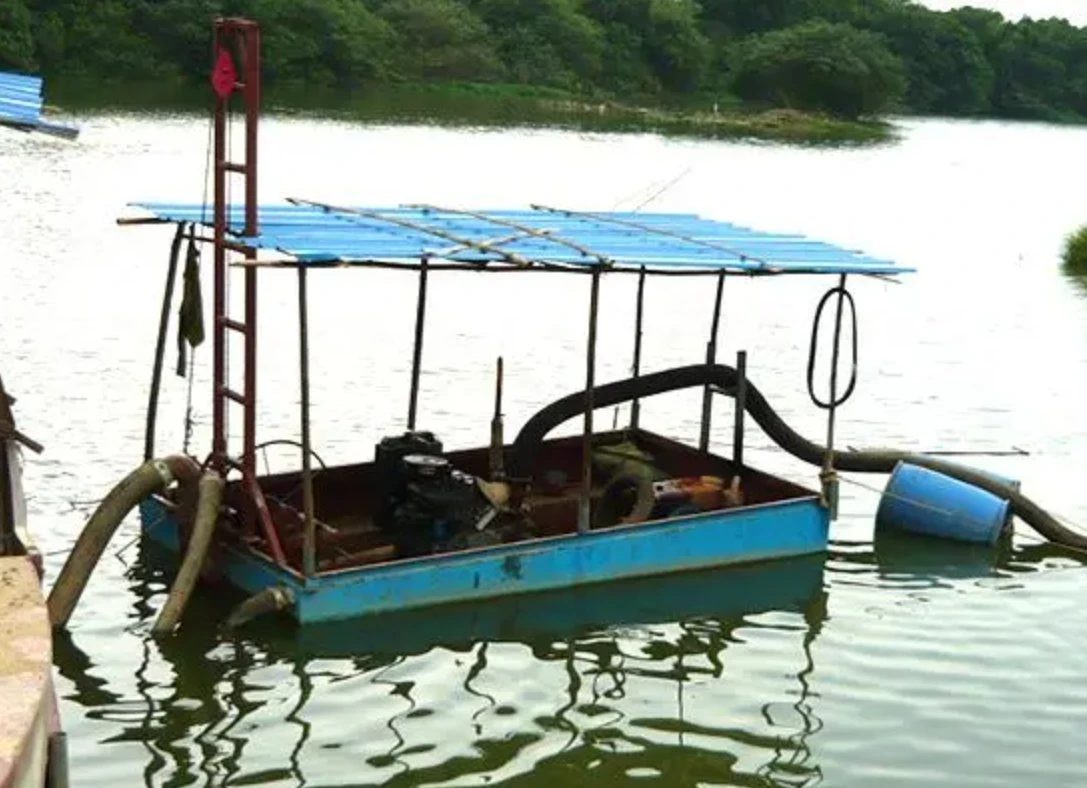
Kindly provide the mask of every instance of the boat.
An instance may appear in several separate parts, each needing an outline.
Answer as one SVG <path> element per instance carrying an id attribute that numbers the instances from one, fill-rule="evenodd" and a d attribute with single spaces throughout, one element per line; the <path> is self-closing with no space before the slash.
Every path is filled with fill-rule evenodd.
<path id="1" fill-rule="evenodd" d="M 367 208 L 292 197 L 276 204 L 257 203 L 261 79 L 259 24 L 229 17 L 214 22 L 213 204 L 132 202 L 138 214 L 118 218 L 119 224 L 174 226 L 148 401 L 144 461 L 107 496 L 84 530 L 49 596 L 53 626 L 65 626 L 111 533 L 132 508 L 139 508 L 142 537 L 173 555 L 177 576 L 151 633 L 173 633 L 197 583 L 227 585 L 246 596 L 229 617 L 234 626 L 276 611 L 305 626 L 465 602 L 826 553 L 841 472 L 893 473 L 893 500 L 884 515 L 915 529 L 966 541 L 999 539 L 1014 512 L 1056 542 L 1087 544 L 1024 496 L 1015 483 L 937 457 L 894 451 L 857 451 L 834 446 L 836 417 L 855 389 L 857 373 L 856 315 L 849 277 L 898 278 L 914 269 L 799 235 L 761 231 L 693 214 L 594 212 L 551 206 L 487 209 L 421 204 Z M 437 271 L 564 277 L 589 291 L 584 388 L 539 409 L 510 443 L 504 439 L 503 360 L 497 359 L 490 445 L 453 449 L 420 424 L 418 396 L 425 335 L 428 274 Z M 406 428 L 388 431 L 368 459 L 327 468 L 310 437 L 308 278 L 351 268 L 390 269 L 417 277 L 418 287 Z M 833 284 L 816 304 L 806 380 L 812 403 L 828 414 L 825 446 L 808 440 L 789 427 L 746 374 L 746 350 L 729 367 L 717 358 L 722 289 L 728 277 L 829 277 Z M 156 420 L 164 351 L 180 259 L 186 260 L 178 329 L 192 346 L 203 341 L 200 249 L 212 249 L 212 440 L 206 452 L 157 453 Z M 258 279 L 286 273 L 297 277 L 300 406 L 298 435 L 257 435 Z M 663 275 L 715 282 L 716 298 L 704 363 L 650 372 L 641 370 L 643 295 L 648 282 Z M 605 275 L 638 277 L 632 378 L 604 383 L 596 381 L 596 343 L 600 281 Z M 667 438 L 641 422 L 641 399 L 690 387 L 703 393 L 698 445 Z M 748 463 L 744 451 L 745 419 L 749 414 L 780 447 L 819 468 L 807 487 Z M 713 403 L 720 395 L 735 400 L 730 456 L 710 451 Z M 273 443 L 296 447 L 299 467 L 277 475 L 258 471 L 257 454 Z M 814 372 L 824 320 L 832 321 L 828 394 L 818 392 Z M 630 422 L 621 429 L 595 430 L 594 410 L 630 402 Z M 233 384 L 226 351 L 230 338 L 243 342 L 242 385 Z M 228 140 L 236 122 L 244 124 L 244 160 L 228 160 Z M 244 292 L 244 315 L 230 313 L 226 287 L 237 277 Z M 242 445 L 229 446 L 228 410 L 240 410 Z M 551 430 L 576 417 L 584 426 L 578 436 L 550 438 Z M 934 501 L 954 504 L 936 525 L 922 517 Z M 230 177 L 240 178 L 240 205 L 227 198 Z"/>
<path id="2" fill-rule="evenodd" d="M 16 400 L 6 390 L 0 376 L 0 696 L 4 701 L 0 709 L 0 785 L 4 788 L 59 788 L 68 784 L 66 735 L 62 728 L 53 681 L 52 664 L 52 629 L 42 588 L 43 560 L 28 527 L 26 502 L 22 480 L 22 450 L 40 453 L 43 447 L 16 427 L 13 409 Z M 78 136 L 78 129 L 41 119 L 43 80 L 38 76 L 0 72 L 0 126 L 28 133 L 37 132 L 70 140 Z"/>
<path id="3" fill-rule="evenodd" d="M 46 119 L 43 114 L 46 109 L 43 96 L 44 82 L 41 76 L 14 72 L 0 71 L 0 126 L 28 133 L 34 132 L 73 141 L 79 136 L 80 131 L 78 127 L 54 122 Z"/>
<path id="4" fill-rule="evenodd" d="M 21 447 L 40 453 L 42 446 L 16 428 L 12 410 L 13 399 L 6 391 L 0 378 L 0 694 L 5 699 L 0 711 L 0 786 L 7 788 L 37 788 L 67 785 L 67 755 L 65 734 L 62 730 L 53 682 L 51 626 L 41 586 L 43 571 L 42 557 L 27 528 L 26 502 L 22 484 Z"/>

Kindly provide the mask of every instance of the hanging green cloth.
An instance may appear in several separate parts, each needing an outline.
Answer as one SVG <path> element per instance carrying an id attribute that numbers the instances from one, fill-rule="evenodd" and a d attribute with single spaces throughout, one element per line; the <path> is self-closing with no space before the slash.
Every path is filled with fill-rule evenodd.
<path id="1" fill-rule="evenodd" d="M 199 272 L 199 256 L 193 233 L 189 238 L 186 256 L 186 261 L 183 277 L 183 294 L 179 310 L 178 333 L 178 353 L 177 376 L 185 377 L 186 362 L 186 344 L 194 348 L 201 344 L 204 340 L 203 311 Z"/>

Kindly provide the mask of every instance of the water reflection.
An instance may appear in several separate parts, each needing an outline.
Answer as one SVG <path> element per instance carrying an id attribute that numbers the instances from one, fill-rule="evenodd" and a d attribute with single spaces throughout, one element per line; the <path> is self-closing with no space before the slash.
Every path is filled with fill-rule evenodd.
<path id="1" fill-rule="evenodd" d="M 827 616 L 822 555 L 803 559 L 509 599 L 300 629 L 265 621 L 235 638 L 218 634 L 215 600 L 199 596 L 182 635 L 159 643 L 145 637 L 154 613 L 148 597 L 161 592 L 165 580 L 153 562 L 140 561 L 129 570 L 133 622 L 128 635 L 141 651 L 132 682 L 106 679 L 70 636 L 58 638 L 56 663 L 88 719 L 111 722 L 114 731 L 101 746 L 138 742 L 145 748 L 145 786 L 245 784 L 256 785 L 430 785 L 484 779 L 519 785 L 623 782 L 631 777 L 661 775 L 672 784 L 813 785 L 821 779 L 808 739 L 822 728 L 812 704 L 813 645 Z M 345 715 L 326 715 L 328 705 L 353 704 L 358 731 L 339 730 Z M 760 650 L 774 648 L 774 670 L 751 670 Z M 533 680 L 520 680 L 530 664 Z"/>
<path id="2" fill-rule="evenodd" d="M 1073 274 L 1065 272 L 1064 276 L 1073 286 L 1074 289 L 1083 297 L 1087 298 L 1087 274 Z"/>

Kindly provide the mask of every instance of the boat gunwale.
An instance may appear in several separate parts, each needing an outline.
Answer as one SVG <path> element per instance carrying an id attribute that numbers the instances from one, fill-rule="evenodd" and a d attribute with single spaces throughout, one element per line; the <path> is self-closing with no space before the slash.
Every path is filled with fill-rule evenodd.
<path id="1" fill-rule="evenodd" d="M 642 529 L 658 528 L 669 524 L 709 518 L 719 519 L 744 513 L 804 503 L 821 502 L 820 494 L 797 483 L 753 466 L 745 465 L 741 469 L 793 487 L 802 494 L 766 501 L 630 523 L 620 523 L 600 529 L 593 529 L 583 533 L 575 530 L 569 532 L 539 536 L 513 542 L 464 548 L 448 552 L 399 558 L 368 564 L 318 571 L 310 578 L 289 564 L 279 564 L 266 552 L 251 544 L 224 542 L 220 546 L 241 556 L 255 557 L 271 568 L 286 571 L 304 587 L 312 587 L 313 581 L 340 577 L 347 574 L 423 565 L 442 559 L 464 556 L 476 556 L 525 548 L 537 545 L 552 547 L 563 541 L 591 538 L 597 540 L 607 534 L 625 535 Z M 712 452 L 702 453 L 681 442 L 639 427 L 637 433 L 652 443 L 658 442 L 687 453 L 696 453 L 702 458 L 719 463 L 732 463 L 728 459 Z M 303 471 L 296 470 L 257 478 L 263 482 L 301 476 Z M 580 435 L 558 437 L 543 443 L 555 446 L 580 441 Z M 177 505 L 160 493 L 153 496 L 172 513 Z M 330 466 L 327 470 L 356 468 L 374 464 L 370 462 Z M 598 434 L 594 436 L 603 439 L 623 434 L 627 430 L 617 430 Z M 453 454 L 485 450 L 477 446 L 464 449 L 456 449 L 444 453 Z"/>

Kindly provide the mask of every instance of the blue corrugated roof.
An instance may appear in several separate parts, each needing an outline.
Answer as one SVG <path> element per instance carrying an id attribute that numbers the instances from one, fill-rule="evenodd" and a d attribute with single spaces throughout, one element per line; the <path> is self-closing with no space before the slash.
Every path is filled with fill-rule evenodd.
<path id="1" fill-rule="evenodd" d="M 0 125 L 6 126 L 25 131 L 37 131 L 67 138 L 75 138 L 79 133 L 77 128 L 53 123 L 43 120 L 41 116 L 43 105 L 43 80 L 37 76 L 8 72 L 0 72 Z"/>
<path id="2" fill-rule="evenodd" d="M 796 234 L 769 233 L 692 214 L 609 212 L 583 212 L 536 206 L 528 210 L 473 210 L 430 207 L 365 208 L 325 206 L 303 200 L 285 204 L 260 206 L 258 236 L 241 238 L 242 208 L 234 206 L 229 217 L 232 239 L 257 249 L 275 250 L 309 264 L 394 262 L 417 263 L 422 257 L 471 264 L 590 266 L 603 265 L 613 268 L 727 270 L 739 272 L 896 274 L 914 270 Z M 155 203 L 134 203 L 165 221 L 211 224 L 212 208 L 199 205 Z"/>

